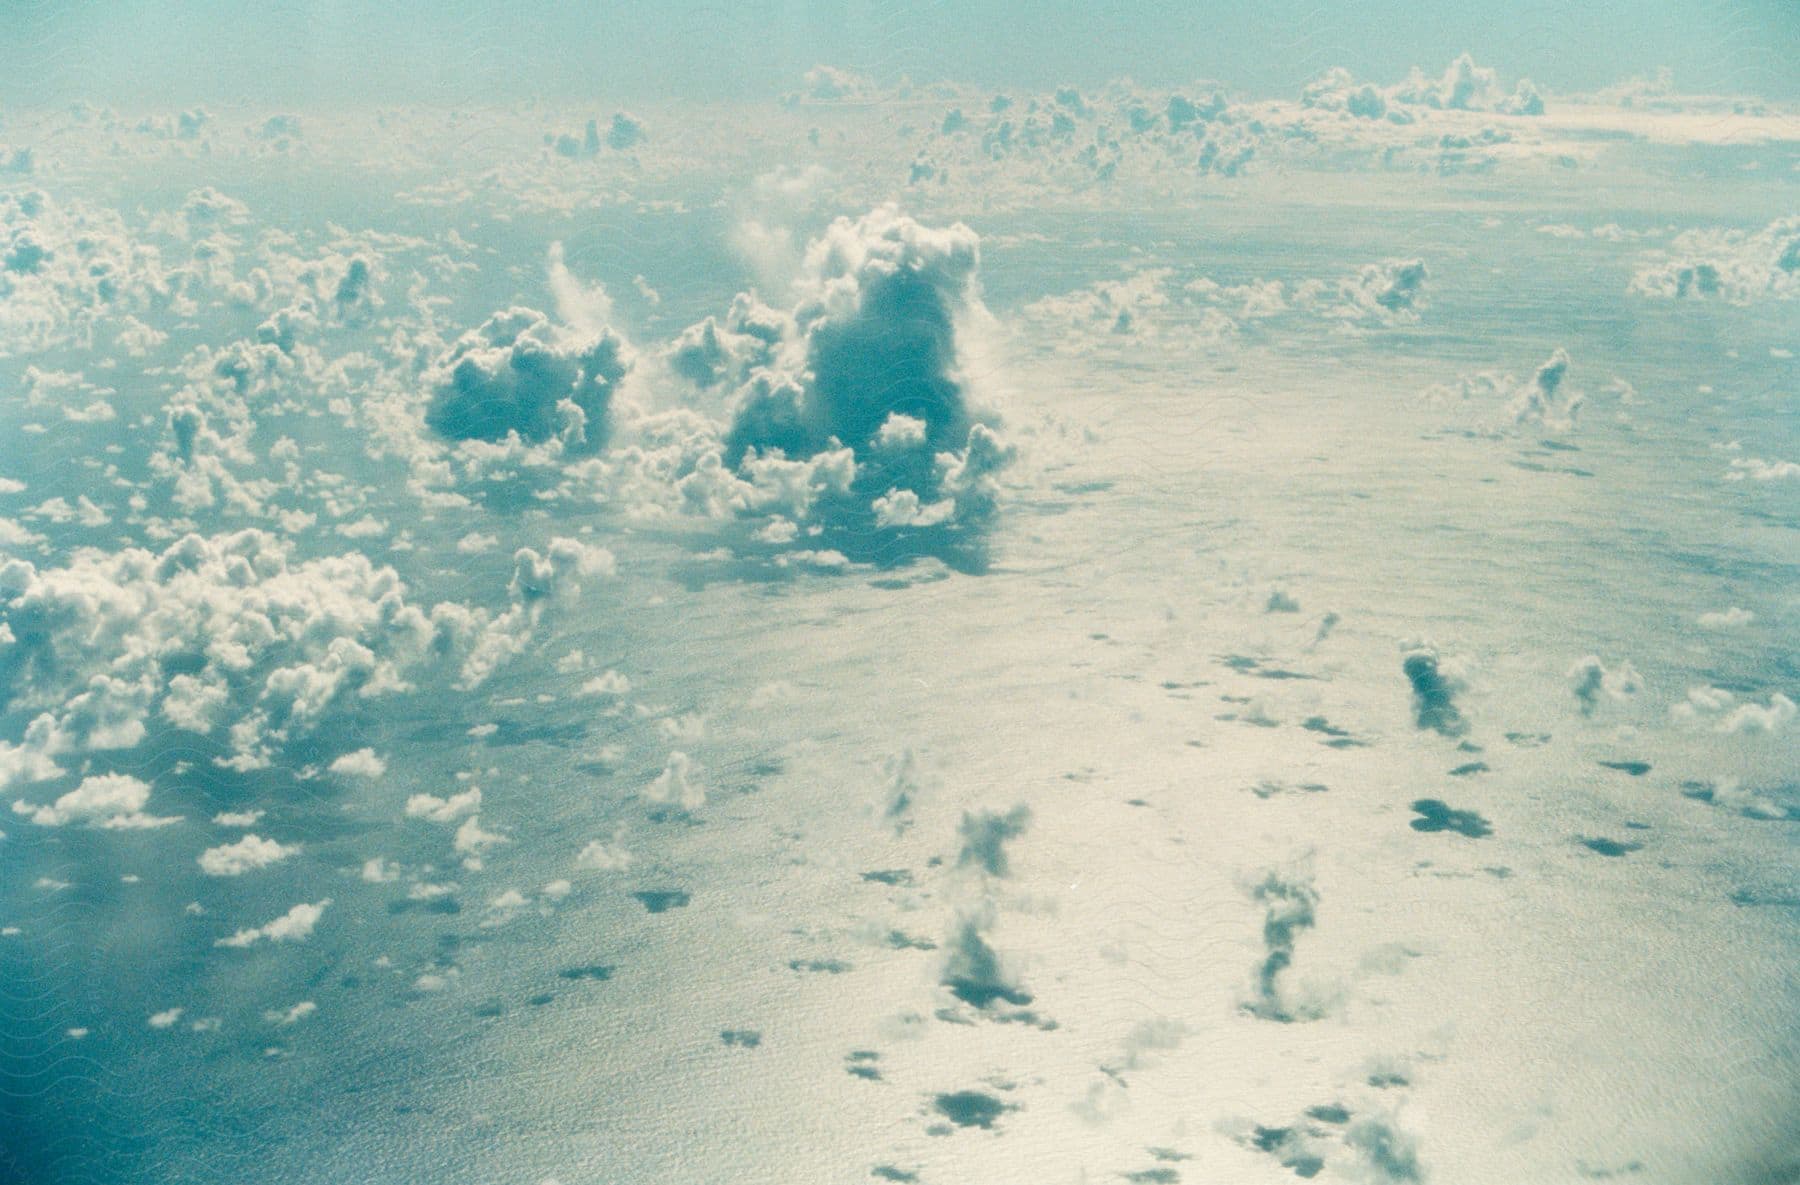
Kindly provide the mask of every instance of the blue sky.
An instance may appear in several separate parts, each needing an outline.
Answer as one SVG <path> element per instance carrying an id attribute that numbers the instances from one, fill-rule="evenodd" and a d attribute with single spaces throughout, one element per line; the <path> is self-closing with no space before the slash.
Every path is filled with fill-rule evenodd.
<path id="1" fill-rule="evenodd" d="M 213 0 L 188 2 L 8 3 L 0 21 L 8 65 L 0 99 L 16 104 L 76 99 L 144 105 L 202 101 L 471 102 L 532 97 L 705 98 L 760 96 L 778 92 L 816 62 L 852 67 L 881 78 L 956 79 L 998 86 L 1092 85 L 1125 74 L 1152 86 L 1213 77 L 1261 94 L 1287 94 L 1320 69 L 1343 64 L 1361 76 L 1396 79 L 1415 63 L 1432 70 L 1466 49 L 1510 74 L 1527 74 L 1552 90 L 1590 89 L 1669 65 L 1682 88 L 1787 97 L 1800 94 L 1800 8 L 1780 0 L 1525 0 L 1502 6 L 1373 0 L 1353 5 L 1281 0 L 1252 5 L 1135 3 L 1101 6 L 1067 2 L 870 3 L 866 0 L 763 0 L 731 5 L 685 0 L 653 5 L 566 5 L 534 0 L 505 4 L 404 0 L 380 7 L 311 0 L 257 6 Z"/>

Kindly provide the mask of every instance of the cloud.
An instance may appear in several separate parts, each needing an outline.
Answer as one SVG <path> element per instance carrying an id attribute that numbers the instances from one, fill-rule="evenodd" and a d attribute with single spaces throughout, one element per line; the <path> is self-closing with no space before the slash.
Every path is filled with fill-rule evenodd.
<path id="1" fill-rule="evenodd" d="M 517 602 L 503 614 L 446 601 L 427 607 L 411 602 L 396 571 L 356 552 L 293 562 L 294 544 L 253 529 L 215 536 L 185 535 L 158 553 L 137 547 L 77 551 L 66 566 L 41 568 L 22 560 L 0 561 L 0 609 L 13 640 L 0 648 L 0 697 L 17 706 L 44 705 L 19 743 L 0 741 L 0 776 L 9 782 L 54 776 L 57 755 L 136 746 L 157 711 L 173 727 L 205 735 L 226 727 L 232 768 L 262 768 L 279 748 L 352 705 L 413 690 L 408 674 L 444 662 L 459 664 L 457 686 L 473 687 L 524 646 L 540 615 L 540 602 L 575 595 L 581 578 L 603 572 L 610 557 L 601 549 L 554 538 L 544 555 L 522 548 L 515 573 Z"/>
<path id="2" fill-rule="evenodd" d="M 601 306 L 556 281 L 561 263 L 559 250 L 552 260 L 552 287 L 562 287 L 561 300 L 577 320 L 591 322 L 587 327 L 558 325 L 536 310 L 518 306 L 495 314 L 480 326 L 462 335 L 433 365 L 425 376 L 431 392 L 425 415 L 427 424 L 440 435 L 452 440 L 500 441 L 512 434 L 531 445 L 557 440 L 570 452 L 590 452 L 602 446 L 610 429 L 609 413 L 614 391 L 630 367 L 630 354 L 622 338 L 609 329 L 591 325 Z"/>
<path id="3" fill-rule="evenodd" d="M 1343 299 L 1341 315 L 1367 316 L 1386 321 L 1415 320 L 1428 303 L 1426 292 L 1427 268 L 1421 259 L 1391 260 L 1365 266 L 1351 279 L 1339 283 L 1339 290 Z"/>
<path id="4" fill-rule="evenodd" d="M 482 802 L 482 793 L 479 787 L 472 787 L 465 791 L 442 798 L 428 794 L 415 794 L 408 797 L 403 811 L 407 818 L 423 819 L 431 822 L 448 824 L 466 816 L 472 816 L 479 810 Z"/>
<path id="5" fill-rule="evenodd" d="M 1759 230 L 1713 229 L 1690 230 L 1677 235 L 1668 248 L 1645 256 L 1631 278 L 1628 291 L 1640 296 L 1680 300 L 1716 300 L 1743 306 L 1764 300 L 1790 300 L 1800 297 L 1800 215 L 1776 219 Z"/>
<path id="6" fill-rule="evenodd" d="M 1785 480 L 1800 478 L 1800 463 L 1785 461 L 1770 461 L 1758 458 L 1733 458 L 1724 478 L 1729 481 L 1752 480 L 1762 482 Z"/>
<path id="7" fill-rule="evenodd" d="M 1608 670 L 1598 655 L 1589 655 L 1579 660 L 1570 668 L 1567 677 L 1572 693 L 1580 704 L 1582 714 L 1591 716 L 1604 699 L 1622 703 L 1642 690 L 1644 681 L 1629 661 L 1623 662 L 1613 670 Z"/>
<path id="8" fill-rule="evenodd" d="M 300 850 L 298 845 L 284 845 L 250 833 L 235 842 L 208 849 L 197 858 L 204 875 L 215 877 L 233 877 L 264 868 L 288 859 Z"/>
<path id="9" fill-rule="evenodd" d="M 729 388 L 722 425 L 688 409 L 642 416 L 593 469 L 608 499 L 643 515 L 759 520 L 746 545 L 758 552 L 794 547 L 787 560 L 898 563 L 924 554 L 956 556 L 976 565 L 982 531 L 998 504 L 998 474 L 1014 459 L 1014 448 L 974 405 L 962 367 L 967 327 L 985 317 L 977 291 L 978 239 L 967 227 L 930 228 L 884 206 L 859 219 L 839 218 L 808 245 L 792 289 L 798 301 L 789 313 L 776 313 L 748 294 L 740 296 L 724 321 L 709 320 L 685 331 L 665 358 L 672 370 L 702 389 Z"/>
<path id="10" fill-rule="evenodd" d="M 264 1013 L 265 1020 L 278 1027 L 289 1027 L 304 1020 L 317 1013 L 317 1004 L 312 1001 L 301 1001 L 284 1010 L 271 1010 Z"/>
<path id="11" fill-rule="evenodd" d="M 1383 1185 L 1410 1185 L 1425 1178 L 1419 1160 L 1416 1141 L 1388 1119 L 1373 1116 L 1359 1119 L 1349 1127 L 1345 1134 L 1345 1144 L 1359 1153 L 1373 1176 L 1372 1180 Z"/>
<path id="12" fill-rule="evenodd" d="M 849 70 L 825 65 L 817 65 L 808 70 L 803 77 L 804 90 L 786 97 L 790 103 L 803 100 L 822 103 L 853 101 L 865 101 L 879 96 L 879 90 L 869 78 Z"/>
<path id="13" fill-rule="evenodd" d="M 158 828 L 180 821 L 180 817 L 155 817 L 144 812 L 151 794 L 150 785 L 133 776 L 118 773 L 88 776 L 74 789 L 57 798 L 53 804 L 44 807 L 17 800 L 12 805 L 13 812 L 26 816 L 33 825 L 49 827 L 80 825 L 110 830 Z"/>
<path id="14" fill-rule="evenodd" d="M 1424 393 L 1429 401 L 1441 403 L 1470 404 L 1481 410 L 1498 406 L 1506 419 L 1482 429 L 1488 435 L 1529 427 L 1549 433 L 1569 433 L 1576 428 L 1585 393 L 1569 388 L 1565 382 L 1571 363 L 1566 350 L 1558 347 L 1526 380 L 1509 373 L 1485 371 L 1463 376 L 1451 384 L 1433 386 Z"/>
<path id="15" fill-rule="evenodd" d="M 318 902 L 297 904 L 286 913 L 261 927 L 241 929 L 230 936 L 216 941 L 215 946 L 233 948 L 246 948 L 264 941 L 275 943 L 291 943 L 304 941 L 311 935 L 326 908 L 331 904 L 330 898 Z"/>
<path id="16" fill-rule="evenodd" d="M 329 765 L 329 772 L 340 775 L 373 779 L 382 777 L 386 772 L 387 766 L 385 761 L 369 747 L 342 754 Z"/>
<path id="17" fill-rule="evenodd" d="M 687 813 L 695 812 L 706 803 L 706 787 L 699 781 L 697 764 L 685 752 L 673 751 L 669 754 L 663 771 L 639 792 L 645 801 L 661 806 L 672 807 Z"/>
<path id="18" fill-rule="evenodd" d="M 1538 116 L 1544 113 L 1543 98 L 1529 79 L 1521 79 L 1510 94 L 1501 86 L 1497 70 L 1477 65 L 1467 52 L 1454 59 L 1440 76 L 1430 77 L 1415 67 L 1404 82 L 1386 88 L 1357 81 L 1348 70 L 1336 66 L 1306 85 L 1301 92 L 1301 106 L 1368 120 L 1387 120 L 1398 123 L 1411 122 L 1414 109 L 1485 112 L 1517 116 Z"/>
<path id="19" fill-rule="evenodd" d="M 1568 431 L 1573 427 L 1584 397 L 1578 392 L 1563 392 L 1563 384 L 1569 365 L 1569 356 L 1559 347 L 1535 372 L 1531 381 L 1519 387 L 1508 409 L 1516 424 L 1535 423 L 1549 430 Z"/>
<path id="20" fill-rule="evenodd" d="M 1771 734 L 1784 730 L 1800 711 L 1789 697 L 1779 692 L 1772 693 L 1766 706 L 1750 702 L 1738 703 L 1733 693 L 1721 688 L 1701 685 L 1689 688 L 1685 700 L 1671 707 L 1671 715 L 1676 721 L 1694 725 L 1710 724 L 1715 732 L 1726 734 Z"/>
<path id="21" fill-rule="evenodd" d="M 608 549 L 567 537 L 552 537 L 542 554 L 531 548 L 521 548 L 514 554 L 514 569 L 508 592 L 524 604 L 555 598 L 570 598 L 579 594 L 583 579 L 612 577 L 616 570 L 614 557 Z"/>
<path id="22" fill-rule="evenodd" d="M 609 841 L 597 840 L 591 841 L 582 848 L 576 857 L 576 866 L 603 871 L 624 871 L 629 869 L 633 862 L 633 854 L 624 846 L 624 830 L 622 826 L 615 829 Z"/>

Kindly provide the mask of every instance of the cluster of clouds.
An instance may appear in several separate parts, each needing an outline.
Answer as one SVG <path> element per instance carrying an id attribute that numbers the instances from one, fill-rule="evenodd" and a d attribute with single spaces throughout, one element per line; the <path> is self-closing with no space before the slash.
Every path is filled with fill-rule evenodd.
<path id="1" fill-rule="evenodd" d="M 407 444 L 420 487 L 450 497 L 491 473 L 538 474 L 550 497 L 587 497 L 611 504 L 636 521 L 746 523 L 738 545 L 827 566 L 953 550 L 978 540 L 999 499 L 998 477 L 1016 454 L 994 417 L 973 399 L 964 365 L 966 334 L 985 317 L 978 286 L 979 240 L 966 226 L 928 227 L 889 206 L 833 222 L 801 251 L 785 310 L 742 292 L 722 317 L 707 317 L 659 349 L 635 349 L 611 326 L 605 293 L 580 285 L 553 252 L 550 269 L 559 320 L 521 308 L 502 313 L 458 340 L 424 370 L 426 433 Z"/>
<path id="2" fill-rule="evenodd" d="M 250 210 L 241 202 L 208 186 L 188 193 L 180 206 L 129 223 L 119 211 L 33 188 L 0 193 L 0 354 L 21 355 L 69 345 L 89 349 L 111 345 L 139 358 L 164 343 L 168 333 L 150 323 L 191 319 L 209 305 L 266 313 L 256 337 L 291 351 L 297 337 L 324 327 L 366 323 L 382 303 L 378 284 L 384 277 L 381 246 L 423 246 L 419 241 L 374 234 L 354 236 L 336 227 L 317 248 L 303 248 L 291 233 L 266 230 L 247 241 Z"/>
<path id="3" fill-rule="evenodd" d="M 517 551 L 508 607 L 501 611 L 446 601 L 425 607 L 411 600 L 397 572 L 358 551 L 296 561 L 291 543 L 260 529 L 210 536 L 190 534 L 162 549 L 81 550 L 65 565 L 40 568 L 25 559 L 10 559 L 0 566 L 0 694 L 9 708 L 39 708 L 18 743 L 0 741 L 0 787 L 59 777 L 63 758 L 137 746 L 155 719 L 186 733 L 227 735 L 229 753 L 215 759 L 238 771 L 265 767 L 286 742 L 307 735 L 347 706 L 411 691 L 416 674 L 441 666 L 458 688 L 473 688 L 526 645 L 546 603 L 611 570 L 611 554 L 573 539 L 555 539 L 544 554 L 527 547 Z"/>
<path id="4" fill-rule="evenodd" d="M 1300 99 L 1303 107 L 1342 113 L 1357 118 L 1404 124 L 1414 122 L 1420 110 L 1486 112 L 1514 116 L 1536 116 L 1544 114 L 1544 100 L 1530 80 L 1521 78 L 1510 93 L 1501 84 L 1496 70 L 1476 64 L 1467 52 L 1454 59 L 1441 75 L 1432 78 L 1415 66 L 1405 81 L 1387 88 L 1356 80 L 1349 70 L 1335 66 L 1304 86 Z"/>
<path id="5" fill-rule="evenodd" d="M 1358 80 L 1342 67 L 1329 70 L 1305 86 L 1297 101 L 1247 99 L 1215 86 L 1154 93 L 1116 82 L 1088 94 L 1071 86 L 1027 96 L 954 92 L 941 120 L 922 131 L 905 124 L 900 144 L 912 155 L 905 180 L 922 188 L 978 188 L 987 196 L 1053 179 L 1063 188 L 1103 190 L 1116 181 L 1162 188 L 1181 178 L 1227 180 L 1270 169 L 1376 169 L 1444 173 L 1487 171 L 1510 159 L 1566 160 L 1589 149 L 1558 142 L 1532 118 L 1544 114 L 1544 98 L 1528 79 L 1506 90 L 1495 71 L 1462 54 L 1437 76 L 1415 69 L 1400 83 L 1384 87 Z M 816 71 L 821 82 L 807 102 L 840 104 L 853 98 L 859 110 L 888 95 L 866 79 Z M 902 87 L 909 111 L 922 95 Z"/>
<path id="6" fill-rule="evenodd" d="M 1102 280 L 1070 292 L 1041 298 L 1026 306 L 1024 315 L 1039 326 L 1058 334 L 1057 348 L 1065 352 L 1083 352 L 1105 344 L 1138 341 L 1178 329 L 1182 340 L 1216 345 L 1237 340 L 1262 323 L 1290 327 L 1301 317 L 1343 332 L 1415 324 L 1430 304 L 1427 265 L 1421 259 L 1390 259 L 1368 264 L 1345 276 L 1288 281 L 1272 279 L 1225 285 L 1203 275 L 1179 282 L 1172 267 L 1145 267 L 1120 280 Z"/>
<path id="7" fill-rule="evenodd" d="M 1790 300 L 1800 297 L 1800 215 L 1776 219 L 1757 230 L 1701 229 L 1678 233 L 1667 248 L 1646 257 L 1632 275 L 1630 292 L 1654 298 L 1712 300 L 1745 306 L 1761 300 Z"/>
<path id="8" fill-rule="evenodd" d="M 165 265 L 159 248 L 135 239 L 118 212 L 83 202 L 54 200 L 40 189 L 0 193 L 0 355 L 19 355 L 64 346 L 95 347 L 97 327 L 112 317 L 184 308 L 182 277 Z"/>
<path id="9" fill-rule="evenodd" d="M 1424 395 L 1432 403 L 1470 406 L 1482 416 L 1486 433 L 1523 429 L 1563 434 L 1575 431 L 1586 394 L 1569 386 L 1566 381 L 1571 362 L 1567 352 L 1559 347 L 1524 380 L 1509 372 L 1486 371 L 1460 377 L 1454 383 L 1432 386 Z"/>
<path id="10" fill-rule="evenodd" d="M 1705 728 L 1723 734 L 1768 735 L 1783 732 L 1800 712 L 1793 700 L 1781 692 L 1771 693 L 1766 704 L 1759 704 L 1750 699 L 1741 701 L 1732 691 L 1709 685 L 1697 685 L 1689 688 L 1684 699 L 1671 707 L 1670 714 L 1675 721 L 1690 727 Z"/>
<path id="11" fill-rule="evenodd" d="M 615 112 L 603 133 L 598 119 L 589 119 L 580 137 L 570 133 L 546 134 L 545 141 L 556 155 L 572 159 L 596 158 L 606 151 L 625 152 L 641 144 L 646 138 L 645 126 L 634 116 L 625 112 Z"/>

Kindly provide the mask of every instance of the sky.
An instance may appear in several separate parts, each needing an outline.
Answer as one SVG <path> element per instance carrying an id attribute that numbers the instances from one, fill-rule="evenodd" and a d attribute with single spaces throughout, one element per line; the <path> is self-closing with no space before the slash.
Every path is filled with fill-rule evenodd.
<path id="1" fill-rule="evenodd" d="M 852 68 L 887 82 L 954 80 L 1009 87 L 1089 86 L 1124 75 L 1154 86 L 1215 78 L 1261 98 L 1290 94 L 1308 77 L 1337 64 L 1369 77 L 1400 78 L 1413 65 L 1431 68 L 1465 51 L 1556 91 L 1585 91 L 1668 66 L 1682 90 L 1800 96 L 1800 9 L 1782 0 L 1524 0 L 1505 5 L 1379 0 L 1342 5 L 1290 0 L 1253 4 L 1187 3 L 869 3 L 865 0 L 579 5 L 533 0 L 499 6 L 459 0 L 368 5 L 301 0 L 254 6 L 216 0 L 181 3 L 19 0 L 0 13 L 0 38 L 8 64 L 0 99 L 17 105 L 78 99 L 132 106 L 185 102 L 454 104 L 539 97 L 604 97 L 625 100 L 772 97 L 815 63 Z"/>

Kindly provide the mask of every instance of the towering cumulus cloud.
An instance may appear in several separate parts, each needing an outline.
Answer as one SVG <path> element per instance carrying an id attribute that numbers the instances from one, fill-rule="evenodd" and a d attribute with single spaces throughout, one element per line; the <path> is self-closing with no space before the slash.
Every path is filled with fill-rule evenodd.
<path id="1" fill-rule="evenodd" d="M 428 425 L 452 440 L 501 440 L 514 433 L 530 444 L 557 439 L 573 451 L 589 451 L 604 442 L 612 394 L 629 365 L 623 341 L 608 329 L 560 327 L 542 313 L 525 307 L 501 311 L 458 339 L 428 374 L 433 393 L 426 414 Z"/>
<path id="2" fill-rule="evenodd" d="M 846 475 L 828 509 L 833 525 L 856 532 L 935 529 L 944 533 L 977 525 L 993 507 L 993 475 L 1010 460 L 1011 450 L 972 409 L 958 367 L 959 322 L 977 309 L 978 238 L 963 224 L 932 230 L 886 206 L 858 220 L 840 218 L 808 248 L 799 282 L 800 302 L 790 317 L 772 366 L 754 371 L 734 395 L 723 460 L 733 469 L 751 473 L 772 457 L 799 461 L 838 456 Z"/>

